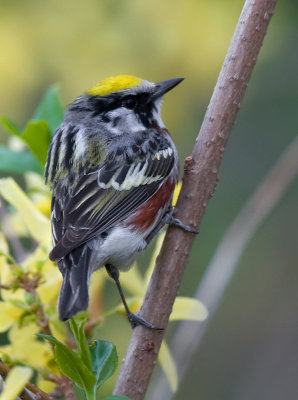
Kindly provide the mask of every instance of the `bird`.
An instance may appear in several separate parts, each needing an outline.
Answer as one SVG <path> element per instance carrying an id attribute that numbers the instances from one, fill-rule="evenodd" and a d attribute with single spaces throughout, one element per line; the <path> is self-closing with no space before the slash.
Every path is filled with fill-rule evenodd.
<path id="1" fill-rule="evenodd" d="M 120 284 L 119 271 L 126 271 L 130 268 L 140 252 L 144 251 L 154 237 L 165 224 L 173 224 L 190 233 L 198 233 L 173 217 L 172 198 L 174 189 L 179 177 L 179 161 L 177 151 L 173 141 L 161 118 L 162 96 L 179 84 L 185 78 L 175 78 L 155 83 L 130 75 L 118 75 L 104 79 L 73 101 L 66 110 L 61 125 L 56 129 L 50 144 L 45 169 L 45 180 L 52 190 L 51 217 L 53 248 L 49 255 L 50 260 L 56 261 L 63 278 L 58 298 L 58 311 L 60 320 L 66 321 L 78 313 L 88 308 L 89 298 L 88 292 L 90 277 L 95 270 L 105 267 L 108 274 L 116 283 L 130 323 L 133 328 L 139 324 L 152 329 L 160 329 L 137 313 L 133 314 L 129 309 Z"/>

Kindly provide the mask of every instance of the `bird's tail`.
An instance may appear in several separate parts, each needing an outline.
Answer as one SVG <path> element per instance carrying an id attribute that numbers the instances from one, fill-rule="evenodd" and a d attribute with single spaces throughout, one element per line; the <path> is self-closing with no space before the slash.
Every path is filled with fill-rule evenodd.
<path id="1" fill-rule="evenodd" d="M 63 281 L 60 290 L 58 301 L 58 311 L 60 320 L 64 322 L 79 312 L 88 309 L 89 298 L 88 289 L 91 272 L 89 263 L 90 261 L 90 249 L 86 246 L 80 246 L 80 248 L 76 249 L 62 259 L 58 261 L 58 265 L 63 277 Z"/>

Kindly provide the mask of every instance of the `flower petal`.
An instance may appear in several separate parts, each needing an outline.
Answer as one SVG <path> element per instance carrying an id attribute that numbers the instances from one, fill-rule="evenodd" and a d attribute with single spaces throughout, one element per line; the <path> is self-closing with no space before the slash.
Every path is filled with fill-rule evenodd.
<path id="1" fill-rule="evenodd" d="M 28 229 L 30 233 L 38 242 L 42 242 L 44 244 L 50 244 L 50 221 L 40 212 L 38 210 L 27 196 L 12 178 L 4 178 L 0 180 L 0 192 L 2 196 L 20 212 Z"/>
<path id="2" fill-rule="evenodd" d="M 13 276 L 13 275 L 11 271 L 11 265 L 8 263 L 7 256 L 9 253 L 9 249 L 7 241 L 3 233 L 0 232 L 0 281 L 2 285 L 9 283 Z"/>
<path id="3" fill-rule="evenodd" d="M 48 363 L 53 357 L 52 349 L 49 344 L 45 342 L 41 342 L 37 341 L 35 334 L 41 329 L 33 323 L 28 325 L 21 328 L 15 325 L 12 328 L 9 333 L 9 337 L 12 348 L 12 353 L 10 354 L 13 359 L 18 360 L 37 368 L 42 367 L 46 367 Z"/>
<path id="4" fill-rule="evenodd" d="M 170 321 L 177 320 L 187 320 L 202 321 L 206 319 L 208 315 L 207 309 L 201 302 L 196 299 L 187 297 L 177 297 L 174 304 L 172 312 L 170 316 Z"/>
<path id="5" fill-rule="evenodd" d="M 38 388 L 42 390 L 43 392 L 50 393 L 54 390 L 57 385 L 56 384 L 56 383 L 50 381 L 42 378 L 38 378 L 37 383 Z"/>
<path id="6" fill-rule="evenodd" d="M 177 367 L 175 362 L 165 341 L 163 341 L 159 352 L 158 360 L 165 374 L 171 388 L 172 392 L 176 392 L 178 387 L 178 378 Z"/>
<path id="7" fill-rule="evenodd" d="M 4 285 L 9 282 L 12 278 L 13 274 L 12 276 L 11 268 L 8 262 L 7 261 L 7 257 L 4 255 L 7 255 L 9 251 L 7 243 L 5 238 L 3 234 L 1 232 L 0 234 L 0 252 L 3 254 L 0 254 L 0 281 L 2 285 Z"/>
<path id="8" fill-rule="evenodd" d="M 121 275 L 121 285 L 127 289 L 132 294 L 138 296 L 144 296 L 146 289 L 146 285 L 145 287 L 144 281 L 140 273 L 136 263 L 135 263 L 129 271 L 122 274 Z"/>
<path id="9" fill-rule="evenodd" d="M 155 266 L 156 260 L 158 256 L 161 249 L 166 232 L 167 231 L 162 231 L 158 236 L 156 242 L 152 255 L 149 266 L 148 267 L 145 274 L 145 278 L 146 288 L 148 285 Z M 144 292 L 143 295 L 145 294 Z"/>
<path id="10" fill-rule="evenodd" d="M 6 239 L 4 235 L 0 231 L 0 251 L 6 254 L 8 254 L 9 250 L 8 244 Z"/>
<path id="11" fill-rule="evenodd" d="M 1 314 L 0 323 L 0 332 L 4 332 L 7 331 L 12 324 L 17 321 L 23 310 L 20 309 L 8 302 L 0 302 L 0 316 Z"/>
<path id="12" fill-rule="evenodd" d="M 62 280 L 62 276 L 58 268 L 51 262 L 47 261 L 44 265 L 42 272 L 43 274 L 43 278 L 44 282 L 40 284 L 36 290 L 43 304 L 48 304 L 54 302 L 56 303 L 58 295 Z"/>
<path id="13" fill-rule="evenodd" d="M 0 400 L 15 400 L 22 391 L 32 376 L 33 372 L 30 367 L 18 366 L 14 366 L 9 373 L 5 381 L 5 386 L 3 391 L 0 396 Z"/>
<path id="14" fill-rule="evenodd" d="M 181 189 L 182 185 L 182 181 L 180 181 L 176 184 L 173 196 L 172 205 L 175 206 L 177 202 Z"/>

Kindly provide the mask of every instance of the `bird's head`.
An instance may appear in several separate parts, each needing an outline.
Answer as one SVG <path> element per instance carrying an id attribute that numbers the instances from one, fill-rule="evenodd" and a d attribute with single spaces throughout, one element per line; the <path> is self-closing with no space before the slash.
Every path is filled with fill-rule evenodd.
<path id="1" fill-rule="evenodd" d="M 150 82 L 130 75 L 119 75 L 104 79 L 81 96 L 69 107 L 69 112 L 75 111 L 77 113 L 87 113 L 89 120 L 91 112 L 93 122 L 98 122 L 106 124 L 107 129 L 113 134 L 118 135 L 129 132 L 137 131 L 155 126 L 164 127 L 161 117 L 161 107 L 163 95 L 180 83 L 184 78 L 177 78 L 171 79 L 157 83 Z"/>

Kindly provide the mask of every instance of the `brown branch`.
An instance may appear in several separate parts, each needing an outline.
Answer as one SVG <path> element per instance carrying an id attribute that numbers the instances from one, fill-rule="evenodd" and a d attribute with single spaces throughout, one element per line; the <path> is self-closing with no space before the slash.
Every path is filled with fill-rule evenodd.
<path id="1" fill-rule="evenodd" d="M 191 157 L 186 158 L 183 183 L 176 210 L 176 217 L 193 227 L 200 224 L 208 203 L 214 192 L 218 179 L 218 172 L 223 153 L 259 52 L 271 17 L 277 0 L 247 0 L 241 14 L 233 37 L 209 105 Z M 144 303 L 141 309 L 142 316 L 156 325 L 166 327 L 194 239 L 194 235 L 186 233 L 171 226 L 168 231 L 145 297 Z M 163 332 L 150 330 L 138 325 L 134 330 L 132 337 L 115 386 L 114 393 L 128 396 L 134 400 L 140 400 L 144 398 L 154 366 L 155 366 L 161 342 L 163 338 Z"/>
<path id="2" fill-rule="evenodd" d="M 73 386 L 73 382 L 67 377 L 61 373 L 60 377 L 51 373 L 45 378 L 48 380 L 56 384 L 57 386 L 54 391 L 58 398 L 63 397 L 67 400 L 74 400 L 76 399 L 74 393 Z"/>

